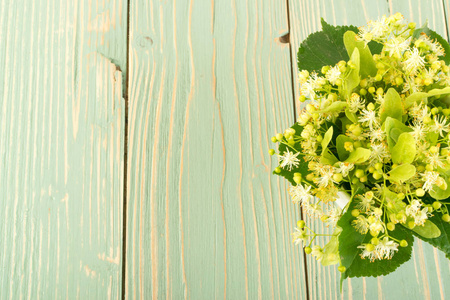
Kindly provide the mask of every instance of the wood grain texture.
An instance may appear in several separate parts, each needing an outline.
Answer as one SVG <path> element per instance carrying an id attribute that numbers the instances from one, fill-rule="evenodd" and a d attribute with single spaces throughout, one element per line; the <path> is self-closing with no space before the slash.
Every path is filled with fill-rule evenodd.
<path id="1" fill-rule="evenodd" d="M 443 254 L 429 245 L 416 239 L 411 261 L 403 265 L 394 273 L 384 277 L 345 280 L 343 287 L 343 295 L 339 291 L 339 279 L 340 275 L 336 268 L 322 266 L 309 256 L 307 260 L 310 299 L 448 299 L 450 295 L 450 288 L 444 284 L 450 280 L 450 264 Z M 430 27 L 446 38 L 448 31 L 443 2 L 439 0 L 427 1 L 410 0 L 406 1 L 373 1 L 363 0 L 359 1 L 329 0 L 290 1 L 291 38 L 292 46 L 292 56 L 295 62 L 297 50 L 301 41 L 306 38 L 309 33 L 320 30 L 320 17 L 324 18 L 327 22 L 336 25 L 365 25 L 368 20 L 375 19 L 385 14 L 400 12 L 409 20 L 421 25 L 428 19 Z M 313 221 L 315 228 L 321 228 L 321 222 Z M 295 91 L 298 97 L 298 85 Z"/>
<path id="2" fill-rule="evenodd" d="M 122 96 L 122 72 L 111 60 L 124 67 L 126 48 L 125 36 L 126 10 L 124 1 L 28 1 L 0 1 L 0 12 L 0 142 L 0 299 L 119 299 L 121 291 L 122 212 L 124 136 L 124 102 Z"/>
<path id="3" fill-rule="evenodd" d="M 155 1 L 132 0 L 130 10 L 130 44 L 128 188 L 127 223 L 126 299 L 305 299 L 304 268 L 301 251 L 292 244 L 290 235 L 299 216 L 297 209 L 288 199 L 286 182 L 270 174 L 277 161 L 266 153 L 272 145 L 270 141 L 271 136 L 293 124 L 293 110 L 289 45 L 279 43 L 279 37 L 288 31 L 287 10 L 284 1 Z"/>

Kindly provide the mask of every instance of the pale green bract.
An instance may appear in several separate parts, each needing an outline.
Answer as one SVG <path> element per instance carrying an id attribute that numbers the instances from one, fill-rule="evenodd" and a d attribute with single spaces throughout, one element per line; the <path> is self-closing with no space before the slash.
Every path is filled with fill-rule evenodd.
<path id="1" fill-rule="evenodd" d="M 402 183 L 413 177 L 416 173 L 416 169 L 415 166 L 408 163 L 406 163 L 392 169 L 388 174 L 389 175 L 388 179 L 392 182 L 397 183 Z"/>
<path id="2" fill-rule="evenodd" d="M 450 218 L 448 206 L 450 202 L 450 67 L 450 45 L 441 37 L 426 27 L 416 29 L 415 23 L 405 23 L 402 15 L 396 14 L 369 22 L 367 26 L 358 28 L 352 26 L 334 27 L 322 21 L 323 31 L 312 34 L 301 45 L 298 53 L 300 100 L 307 103 L 301 111 L 295 124 L 271 139 L 278 144 L 279 165 L 273 173 L 286 177 L 292 185 L 289 189 L 293 202 L 300 204 L 307 215 L 298 224 L 293 237 L 295 244 L 304 243 L 305 253 L 310 253 L 325 266 L 338 263 L 342 278 L 386 275 L 411 258 L 413 235 L 440 249 L 450 258 Z M 319 234 L 308 223 L 316 217 L 334 230 L 332 234 Z M 330 237 L 324 245 L 315 238 L 319 235 Z M 349 198 L 339 198 L 349 194 Z"/>
<path id="3" fill-rule="evenodd" d="M 411 133 L 404 132 L 400 134 L 397 139 L 396 143 L 390 150 L 393 164 L 409 164 L 413 162 L 415 158 L 416 154 L 416 143 L 414 138 Z"/>

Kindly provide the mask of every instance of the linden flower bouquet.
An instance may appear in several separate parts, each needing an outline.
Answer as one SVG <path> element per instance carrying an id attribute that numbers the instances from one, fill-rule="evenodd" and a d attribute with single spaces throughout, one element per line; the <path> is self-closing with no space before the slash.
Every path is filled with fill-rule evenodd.
<path id="1" fill-rule="evenodd" d="M 415 23 L 406 23 L 400 13 L 369 22 L 366 27 L 357 28 L 352 26 L 334 27 L 322 21 L 323 31 L 312 34 L 303 42 L 298 52 L 300 95 L 300 102 L 307 102 L 294 125 L 273 137 L 272 141 L 278 143 L 279 166 L 273 172 L 288 179 L 292 185 L 288 190 L 293 202 L 301 205 L 306 213 L 334 228 L 332 235 L 317 233 L 302 220 L 298 221 L 293 237 L 295 243 L 303 243 L 305 253 L 311 254 L 324 265 L 338 264 L 342 280 L 349 277 L 386 275 L 411 258 L 413 235 L 440 249 L 450 258 L 450 79 L 449 66 L 450 46 L 443 38 L 425 26 L 416 30 Z M 329 236 L 325 245 L 315 244 L 316 236 Z M 272 148 L 270 154 L 276 154 Z"/>

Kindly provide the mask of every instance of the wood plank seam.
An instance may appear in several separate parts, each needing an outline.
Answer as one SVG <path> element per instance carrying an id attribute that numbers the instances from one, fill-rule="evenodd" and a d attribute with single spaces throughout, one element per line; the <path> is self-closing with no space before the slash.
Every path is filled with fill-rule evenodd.
<path id="1" fill-rule="evenodd" d="M 446 9 L 445 0 L 442 0 L 442 4 L 444 17 L 445 29 L 446 27 L 447 40 L 450 41 L 449 25 L 447 17 L 447 13 Z"/>
<path id="2" fill-rule="evenodd" d="M 294 122 L 297 122 L 296 94 L 295 90 L 297 65 L 293 58 L 292 51 L 292 44 L 290 38 L 291 30 L 290 13 L 289 0 L 286 0 L 287 18 L 288 28 L 288 32 L 286 35 L 288 36 L 287 41 L 289 45 L 289 53 L 292 55 L 289 55 L 291 68 L 291 86 L 292 92 L 291 90 L 293 100 L 293 104 Z M 310 298 L 309 288 L 308 267 L 306 253 L 302 250 L 303 254 L 304 264 L 303 263 L 304 268 L 305 280 L 306 295 L 306 299 L 309 300 Z M 300 214 L 302 221 L 303 219 L 303 211 L 300 207 Z"/>
<path id="3" fill-rule="evenodd" d="M 125 66 L 126 70 L 124 83 L 123 88 L 123 97 L 125 109 L 124 128 L 124 153 L 123 190 L 123 195 L 122 240 L 122 266 L 121 273 L 122 271 L 121 294 L 121 299 L 125 300 L 126 294 L 126 290 L 125 286 L 126 282 L 126 274 L 127 240 L 127 195 L 128 187 L 127 189 L 128 175 L 128 143 L 129 135 L 128 131 L 129 105 L 129 99 L 128 95 L 129 85 L 129 63 L 130 55 L 129 57 L 130 49 L 130 11 L 131 0 L 127 0 L 127 9 L 126 16 L 127 14 L 126 29 L 126 51 Z"/>

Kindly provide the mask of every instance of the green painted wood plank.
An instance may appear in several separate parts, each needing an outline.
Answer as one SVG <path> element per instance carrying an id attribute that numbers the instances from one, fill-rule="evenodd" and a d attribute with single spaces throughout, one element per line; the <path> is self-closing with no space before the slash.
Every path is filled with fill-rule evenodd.
<path id="1" fill-rule="evenodd" d="M 124 71 L 126 47 L 126 1 L 26 1 L 0 1 L 0 142 L 0 299 L 119 299 L 121 292 L 122 216 L 124 133 L 124 102 L 122 96 L 122 72 L 106 56 L 115 60 Z"/>
<path id="2" fill-rule="evenodd" d="M 305 299 L 304 268 L 301 251 L 292 245 L 290 235 L 299 216 L 297 210 L 288 199 L 285 182 L 270 174 L 277 161 L 266 153 L 271 144 L 270 137 L 293 123 L 293 111 L 289 46 L 278 42 L 278 37 L 288 31 L 285 1 L 154 1 L 132 0 L 130 10 L 130 51 L 128 184 L 127 224 L 126 299 Z"/>
<path id="3" fill-rule="evenodd" d="M 450 291 L 446 284 L 450 279 L 450 266 L 448 261 L 441 252 L 428 245 L 416 239 L 412 260 L 402 266 L 393 274 L 384 277 L 355 279 L 347 280 L 344 284 L 343 294 L 339 294 L 339 273 L 335 268 L 323 267 L 311 257 L 307 258 L 310 299 L 448 299 Z M 364 25 L 368 20 L 376 19 L 384 14 L 400 12 L 409 20 L 421 25 L 428 18 L 430 26 L 446 37 L 445 16 L 443 5 L 441 0 L 427 1 L 369 1 L 365 0 L 357 1 L 329 0 L 311 0 L 309 1 L 290 1 L 290 9 L 292 53 L 295 62 L 297 48 L 301 41 L 306 38 L 309 33 L 320 30 L 320 18 L 322 17 L 328 22 L 335 25 L 342 25 L 353 24 L 359 26 Z M 316 221 L 314 226 L 320 229 L 321 223 Z M 295 92 L 298 93 L 298 85 Z"/>
<path id="4" fill-rule="evenodd" d="M 444 6 L 443 11 L 444 9 L 444 22 L 446 30 L 446 35 L 442 35 L 447 38 L 448 41 L 450 41 L 450 22 L 449 18 L 450 10 L 450 0 L 443 0 Z"/>

